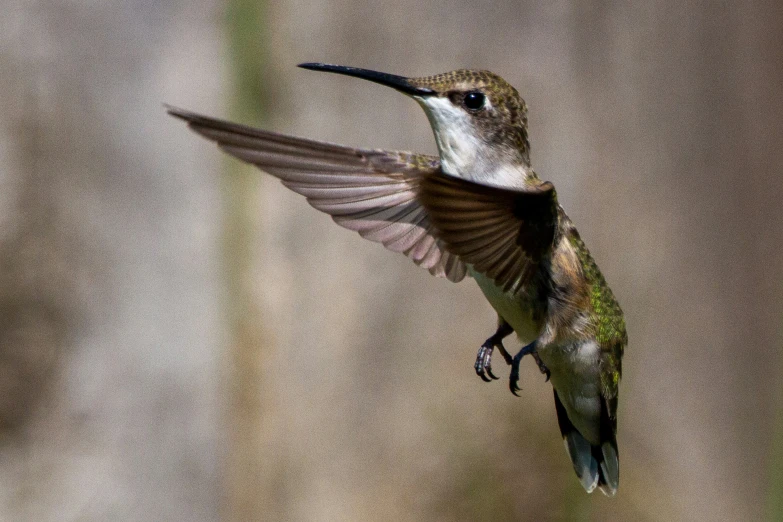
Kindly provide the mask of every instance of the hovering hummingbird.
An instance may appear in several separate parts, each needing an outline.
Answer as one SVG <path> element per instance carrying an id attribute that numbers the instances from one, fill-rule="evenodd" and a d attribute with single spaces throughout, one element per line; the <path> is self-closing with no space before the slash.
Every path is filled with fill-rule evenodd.
<path id="1" fill-rule="evenodd" d="M 302 68 L 354 76 L 394 88 L 416 100 L 425 111 L 435 134 L 439 157 L 406 152 L 353 148 L 288 136 L 215 119 L 168 106 L 168 113 L 186 121 L 191 129 L 218 144 L 227 153 L 256 166 L 281 180 L 285 186 L 306 197 L 311 206 L 332 216 L 335 222 L 410 258 L 432 274 L 456 282 L 472 276 L 498 315 L 497 331 L 480 346 L 474 368 L 485 382 L 496 378 L 490 365 L 495 348 L 511 367 L 509 386 L 516 395 L 520 360 L 529 353 L 552 384 L 559 426 L 576 474 L 588 494 L 597 487 L 612 497 L 619 484 L 619 460 L 616 439 L 618 394 L 622 356 L 627 340 L 623 313 L 580 236 L 558 201 L 553 184 L 541 181 L 531 166 L 526 104 L 515 89 L 499 76 L 487 71 L 459 70 L 434 76 L 409 78 L 359 68 L 304 62 Z M 512 358 L 501 341 L 513 332 L 526 345 Z"/>

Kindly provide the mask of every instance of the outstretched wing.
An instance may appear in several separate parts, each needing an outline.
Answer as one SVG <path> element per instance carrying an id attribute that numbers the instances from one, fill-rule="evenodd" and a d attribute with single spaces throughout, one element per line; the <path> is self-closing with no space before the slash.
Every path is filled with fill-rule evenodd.
<path id="1" fill-rule="evenodd" d="M 443 244 L 436 236 L 426 210 L 417 201 L 419 186 L 425 176 L 439 170 L 439 161 L 435 157 L 402 152 L 357 149 L 293 137 L 215 119 L 167 106 L 168 113 L 187 122 L 191 129 L 218 144 L 224 151 L 265 171 L 281 180 L 285 186 L 304 196 L 313 207 L 328 214 L 341 226 L 356 231 L 363 237 L 382 244 L 392 251 L 401 252 L 434 275 L 458 282 L 466 276 L 466 267 L 459 257 L 445 250 Z"/>
<path id="2" fill-rule="evenodd" d="M 548 182 L 539 182 L 526 188 L 504 188 L 476 183 L 439 172 L 428 174 L 421 184 L 419 198 L 447 248 L 476 270 L 492 279 L 506 292 L 517 293 L 529 282 L 544 255 L 551 250 L 557 229 L 558 207 L 553 185 Z"/>

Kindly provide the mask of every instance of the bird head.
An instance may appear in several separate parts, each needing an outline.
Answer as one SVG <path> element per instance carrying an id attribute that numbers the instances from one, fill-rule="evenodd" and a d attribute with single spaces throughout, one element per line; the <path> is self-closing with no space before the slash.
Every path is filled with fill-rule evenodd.
<path id="1" fill-rule="evenodd" d="M 462 69 L 432 76 L 410 78 L 358 68 L 316 63 L 306 63 L 299 66 L 306 69 L 325 71 L 361 78 L 394 88 L 416 100 L 425 111 L 434 132 L 443 171 L 462 178 L 504 186 L 521 186 L 531 172 L 527 126 L 527 107 L 517 90 L 499 76 L 491 72 Z"/>

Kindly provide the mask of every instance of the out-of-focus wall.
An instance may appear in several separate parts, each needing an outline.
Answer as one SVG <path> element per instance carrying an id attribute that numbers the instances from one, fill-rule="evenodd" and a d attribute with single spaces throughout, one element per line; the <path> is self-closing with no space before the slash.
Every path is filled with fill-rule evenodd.
<path id="1" fill-rule="evenodd" d="M 530 363 L 523 365 L 523 399 L 511 396 L 503 381 L 485 385 L 472 371 L 476 348 L 494 330 L 494 315 L 473 283 L 451 284 L 337 226 L 267 176 L 248 186 L 259 208 L 245 232 L 247 264 L 231 259 L 236 204 L 230 177 L 238 167 L 162 111 L 161 101 L 224 117 L 237 106 L 232 38 L 242 11 L 216 2 L 12 2 L 0 22 L 0 418 L 0 519 L 111 520 L 248 518 L 302 520 L 622 519 L 709 520 L 763 519 L 782 484 L 771 483 L 775 419 L 781 410 L 781 202 L 783 46 L 783 14 L 775 2 L 692 6 L 661 0 L 643 3 L 453 3 L 269 2 L 257 22 L 265 125 L 275 130 L 358 146 L 436 151 L 427 122 L 418 106 L 397 93 L 359 80 L 298 70 L 299 61 L 326 61 L 418 76 L 463 67 L 491 69 L 515 84 L 529 104 L 534 167 L 552 182 L 626 311 L 630 339 L 621 391 L 619 439 L 623 475 L 617 499 L 585 495 L 575 480 L 557 430 L 550 388 Z M 243 360 L 233 350 L 233 309 L 252 299 L 264 341 Z M 260 386 L 244 390 L 245 365 L 257 368 Z M 242 267 L 243 294 L 236 295 L 236 266 Z"/>
<path id="2" fill-rule="evenodd" d="M 216 518 L 221 496 L 220 348 L 225 331 L 221 320 L 219 256 L 220 195 L 214 174 L 221 160 L 183 133 L 176 133 L 162 114 L 161 101 L 174 100 L 215 112 L 223 106 L 221 7 L 214 2 L 54 2 L 13 0 L 4 3 L 0 26 L 0 305 L 0 372 L 3 432 L 0 454 L 0 520 L 187 520 Z"/>

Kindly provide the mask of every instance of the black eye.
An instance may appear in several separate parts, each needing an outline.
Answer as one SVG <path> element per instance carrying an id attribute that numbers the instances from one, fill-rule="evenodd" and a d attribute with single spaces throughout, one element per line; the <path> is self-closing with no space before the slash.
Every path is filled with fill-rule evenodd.
<path id="1" fill-rule="evenodd" d="M 471 110 L 475 111 L 483 108 L 485 104 L 486 98 L 484 94 L 480 92 L 473 91 L 465 94 L 463 101 L 465 107 Z"/>

